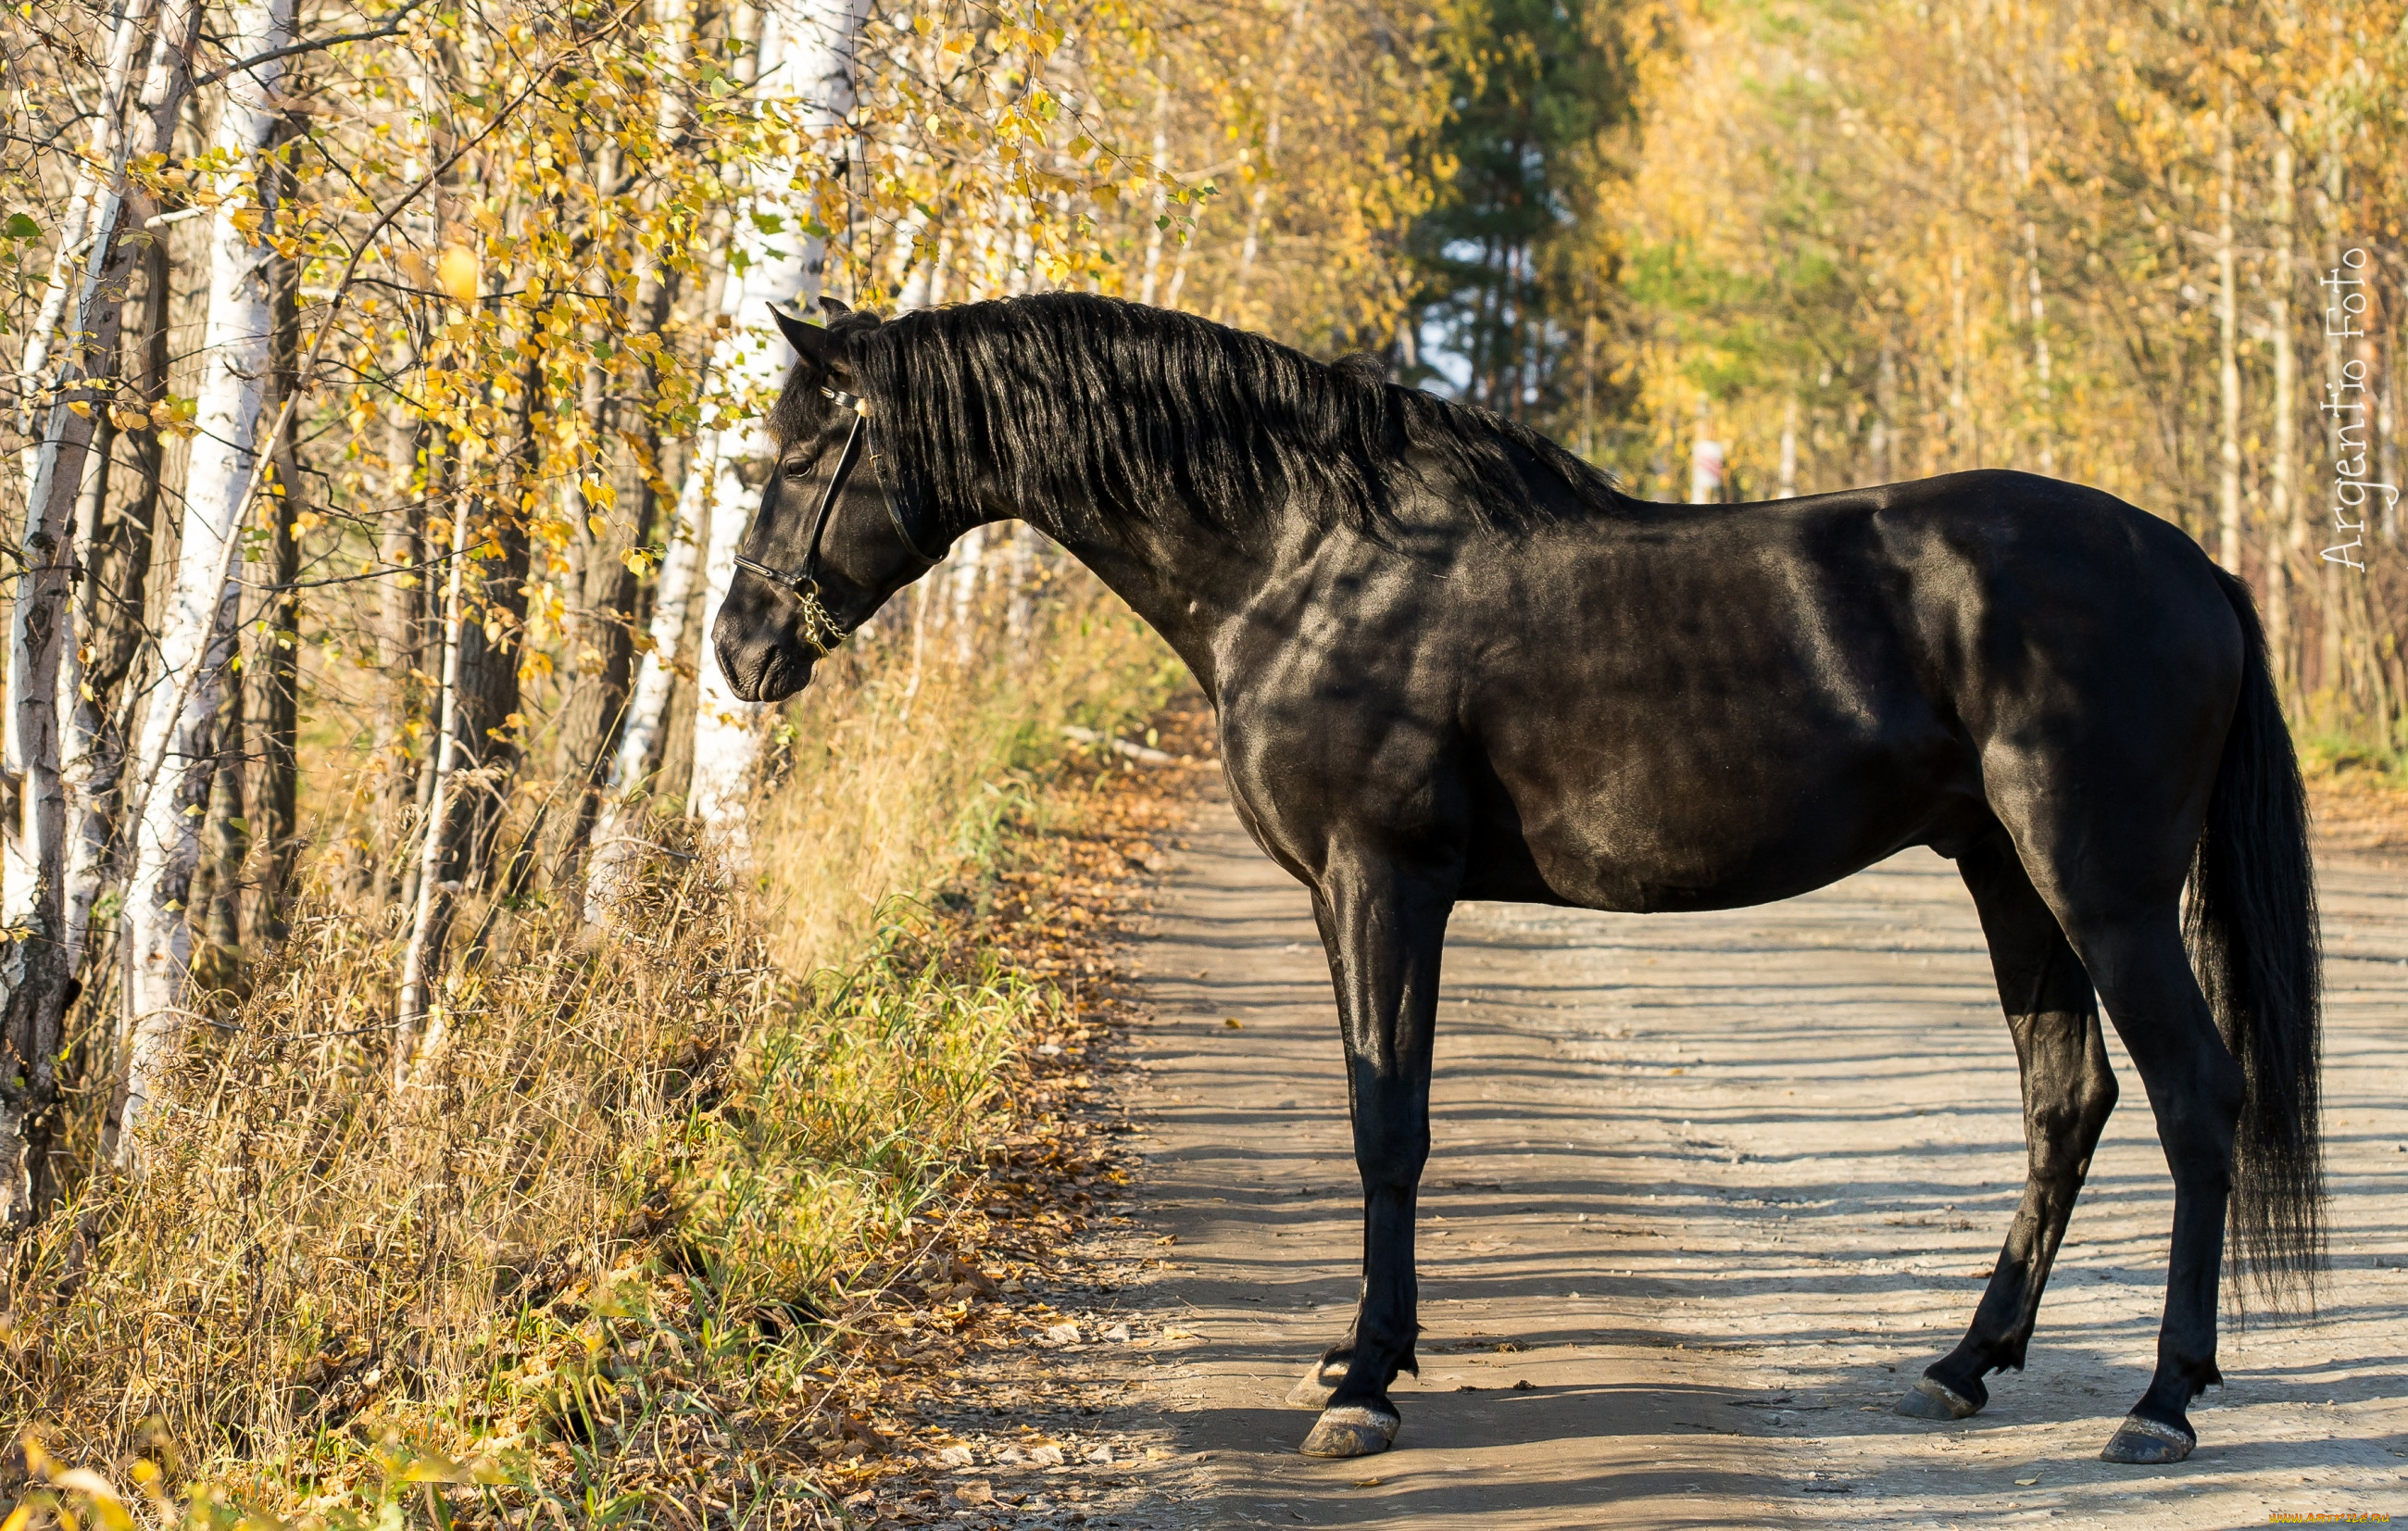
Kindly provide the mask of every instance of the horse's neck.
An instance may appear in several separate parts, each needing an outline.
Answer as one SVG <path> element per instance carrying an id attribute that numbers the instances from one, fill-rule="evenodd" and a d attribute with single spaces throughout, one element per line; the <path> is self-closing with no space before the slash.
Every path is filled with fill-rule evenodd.
<path id="1" fill-rule="evenodd" d="M 1083 520 L 1038 514 L 1027 519 L 1088 568 L 1173 647 L 1209 694 L 1217 695 L 1212 639 L 1261 585 L 1281 539 L 1273 536 L 1237 539 L 1183 516 L 1168 516 L 1145 524 L 1099 526 Z"/>

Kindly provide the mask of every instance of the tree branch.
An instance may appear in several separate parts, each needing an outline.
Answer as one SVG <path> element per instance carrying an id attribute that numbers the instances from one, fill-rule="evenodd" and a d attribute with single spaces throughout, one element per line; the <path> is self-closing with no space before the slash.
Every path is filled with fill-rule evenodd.
<path id="1" fill-rule="evenodd" d="M 266 51 L 227 65 L 194 80 L 193 88 L 197 89 L 216 83 L 234 74 L 270 62 L 349 43 L 379 39 L 397 35 L 409 16 L 423 6 L 428 0 L 409 0 L 383 27 L 374 30 L 296 43 Z"/>

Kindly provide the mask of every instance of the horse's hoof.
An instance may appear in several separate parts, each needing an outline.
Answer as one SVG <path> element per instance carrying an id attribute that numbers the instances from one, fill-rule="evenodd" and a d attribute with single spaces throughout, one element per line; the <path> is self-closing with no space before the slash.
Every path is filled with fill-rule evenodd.
<path id="1" fill-rule="evenodd" d="M 2129 1415 L 2100 1455 L 2102 1462 L 2131 1465 L 2161 1465 L 2180 1462 L 2192 1453 L 2197 1437 L 2187 1430 L 2133 1415 Z"/>
<path id="2" fill-rule="evenodd" d="M 1325 1410 L 1300 1449 L 1303 1455 L 1325 1458 L 1343 1458 L 1376 1454 L 1389 1449 L 1401 1424 L 1398 1415 L 1360 1406 L 1346 1406 Z"/>
<path id="3" fill-rule="evenodd" d="M 1929 1420 L 1960 1420 L 1973 1416 L 1983 1406 L 1928 1376 L 1918 1379 L 1914 1388 L 1895 1407 L 1895 1413 L 1906 1417 Z"/>
<path id="4" fill-rule="evenodd" d="M 1285 1401 L 1289 1407 L 1318 1410 L 1326 1407 L 1337 1385 L 1343 1380 L 1348 1368 L 1346 1363 L 1334 1360 L 1316 1361 L 1290 1391 Z"/>

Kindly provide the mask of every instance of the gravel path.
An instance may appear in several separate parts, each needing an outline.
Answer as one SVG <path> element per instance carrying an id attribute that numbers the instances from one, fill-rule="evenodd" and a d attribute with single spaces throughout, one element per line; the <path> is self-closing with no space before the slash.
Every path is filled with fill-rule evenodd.
<path id="1" fill-rule="evenodd" d="M 1465 907 L 1450 940 L 1436 1093 L 1437 1145 L 1424 1196 L 1422 1377 L 1398 1381 L 1406 1422 L 1397 1450 L 1381 1458 L 1325 1464 L 1293 1454 L 1312 1418 L 1278 1406 L 1309 1358 L 1342 1331 L 1354 1295 L 1357 1212 L 1327 975 L 1304 896 L 1212 803 L 1169 878 L 1140 965 L 1154 1019 L 1139 1030 L 1129 1110 L 1144 1163 L 1134 1238 L 1167 1262 L 1115 1295 L 1135 1340 L 1059 1358 L 1065 1386 L 1117 1382 L 1118 1415 L 1154 1452 L 1127 1467 L 1111 1518 L 1125 1525 L 1599 1527 L 1761 1525 L 2265 1524 L 2271 1512 L 2408 1510 L 2408 870 L 2329 855 L 2325 867 L 2334 1266 L 2322 1322 L 2227 1326 L 2224 1388 L 2193 1407 L 2202 1446 L 2172 1468 L 2107 1467 L 2094 1454 L 2145 1383 L 2157 1327 L 2172 1193 L 2138 1080 L 2111 1039 L 2125 1091 L 2067 1240 L 2026 1373 L 1994 1380 L 1989 1410 L 1959 1424 L 1902 1421 L 1887 1406 L 1963 1326 L 2011 1216 L 2023 1177 L 2015 1070 L 1971 904 L 1947 863 L 1918 850 L 1805 899 L 1727 914 L 1646 918 L 1498 906 Z"/>

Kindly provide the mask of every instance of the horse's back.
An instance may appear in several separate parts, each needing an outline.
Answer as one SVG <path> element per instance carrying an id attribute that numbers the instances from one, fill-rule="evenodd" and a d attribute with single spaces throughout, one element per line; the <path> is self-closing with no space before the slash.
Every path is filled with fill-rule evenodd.
<path id="1" fill-rule="evenodd" d="M 2234 620 L 2197 547 L 2177 530 L 2099 492 L 2021 474 L 1985 471 L 1751 507 L 1635 507 L 1627 522 L 1569 526 L 1545 536 L 1479 630 L 1464 712 L 1478 747 L 1472 886 L 1486 894 L 1640 909 L 1727 907 L 1787 896 L 1824 884 L 1915 842 L 1949 851 L 1988 830 L 2000 791 L 2051 792 L 2051 762 L 2088 751 L 2138 775 L 2163 774 L 2203 747 L 2210 764 L 2239 667 Z"/>

